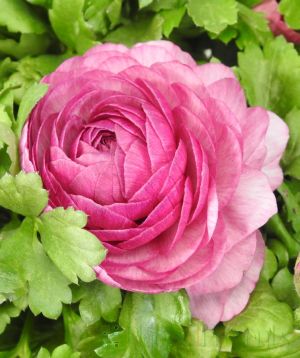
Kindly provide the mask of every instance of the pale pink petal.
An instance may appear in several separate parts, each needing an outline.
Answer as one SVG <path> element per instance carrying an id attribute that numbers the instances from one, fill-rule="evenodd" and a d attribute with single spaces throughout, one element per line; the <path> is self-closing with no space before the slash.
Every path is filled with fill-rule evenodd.
<path id="1" fill-rule="evenodd" d="M 230 225 L 232 230 L 238 235 L 246 237 L 265 224 L 271 216 L 273 216 L 277 211 L 276 199 L 270 188 L 270 187 L 267 177 L 259 171 L 247 168 L 244 168 L 240 178 L 240 181 L 236 191 L 227 206 L 223 211 L 224 218 L 226 222 L 226 226 Z"/>
<path id="2" fill-rule="evenodd" d="M 227 290 L 221 290 L 215 293 L 203 294 L 198 293 L 194 295 L 193 292 L 189 293 L 191 309 L 194 317 L 204 321 L 209 328 L 214 328 L 219 321 L 227 321 L 244 309 L 249 299 L 249 295 L 253 290 L 258 279 L 263 264 L 264 252 L 264 244 L 260 233 L 257 232 L 256 247 L 256 251 L 249 269 L 245 272 L 239 284 L 234 288 Z"/>
<path id="3" fill-rule="evenodd" d="M 283 174 L 281 169 L 279 163 L 288 141 L 289 135 L 289 131 L 287 126 L 277 115 L 272 112 L 268 112 L 270 121 L 269 122 L 269 126 L 266 135 L 265 144 L 267 148 L 267 154 L 264 161 L 262 170 L 267 176 L 272 189 L 276 189 L 281 183 L 283 179 Z"/>
<path id="4" fill-rule="evenodd" d="M 206 64 L 204 64 L 199 66 L 195 69 L 196 73 L 204 84 L 207 86 L 211 85 L 213 83 L 223 79 L 236 79 L 236 78 L 232 70 L 228 67 L 222 64 L 210 63 Z"/>

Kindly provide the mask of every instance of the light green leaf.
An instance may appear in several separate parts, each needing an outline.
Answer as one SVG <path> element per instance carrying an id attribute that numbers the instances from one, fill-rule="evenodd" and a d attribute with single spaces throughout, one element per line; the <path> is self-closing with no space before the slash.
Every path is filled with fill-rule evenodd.
<path id="1" fill-rule="evenodd" d="M 19 107 L 16 125 L 15 131 L 18 137 L 20 137 L 22 129 L 30 113 L 39 100 L 45 95 L 48 89 L 48 85 L 41 83 L 37 83 L 33 85 L 25 92 L 25 93 L 23 98 L 22 99 Z"/>
<path id="2" fill-rule="evenodd" d="M 93 33 L 84 21 L 83 14 L 84 0 L 53 0 L 52 8 L 49 12 L 49 16 L 51 24 L 58 38 L 66 45 L 72 50 L 76 50 L 81 53 L 96 44 Z"/>
<path id="3" fill-rule="evenodd" d="M 300 4 L 299 0 L 281 0 L 279 4 L 279 10 L 284 17 L 284 19 L 288 26 L 292 28 L 293 29 L 299 30 L 300 28 Z"/>
<path id="4" fill-rule="evenodd" d="M 175 27 L 176 28 L 179 26 L 182 19 L 186 11 L 186 7 L 179 7 L 181 8 L 177 8 L 169 10 L 162 10 L 160 13 L 164 20 L 163 27 L 163 32 L 164 36 L 169 37 L 169 36 Z"/>
<path id="5" fill-rule="evenodd" d="M 80 315 L 82 319 L 85 323 L 89 325 L 95 323 L 102 318 L 109 322 L 115 322 L 118 318 L 119 314 L 119 310 L 122 302 L 122 298 L 121 293 L 119 289 L 114 287 L 108 286 L 97 280 L 93 282 L 88 284 L 81 284 L 78 289 L 80 290 L 80 300 L 79 309 Z"/>
<path id="6" fill-rule="evenodd" d="M 16 317 L 19 316 L 20 312 L 20 309 L 10 303 L 2 303 L 0 306 L 0 334 L 2 334 L 8 324 L 10 323 L 11 319 Z"/>
<path id="7" fill-rule="evenodd" d="M 204 27 L 207 31 L 218 34 L 222 32 L 228 25 L 232 25 L 237 23 L 237 16 L 238 12 L 237 5 L 235 0 L 200 0 L 202 1 L 194 0 L 189 0 L 187 5 L 187 9 L 189 14 L 197 26 Z"/>
<path id="8" fill-rule="evenodd" d="M 293 108 L 287 115 L 285 118 L 285 122 L 286 122 L 289 128 L 289 141 L 283 157 L 282 161 L 286 174 L 293 176 L 295 178 L 300 179 L 300 110 L 297 108 Z"/>
<path id="9" fill-rule="evenodd" d="M 297 330 L 289 334 L 279 337 L 271 333 L 270 332 L 269 336 L 265 339 L 253 337 L 248 333 L 242 334 L 233 340 L 234 343 L 232 352 L 235 357 L 244 358 L 298 358 L 300 349 L 300 334 Z"/>
<path id="10" fill-rule="evenodd" d="M 132 22 L 123 26 L 118 27 L 117 29 L 109 33 L 105 38 L 105 42 L 123 43 L 128 46 L 132 46 L 138 42 L 143 42 L 153 40 L 158 40 L 162 38 L 162 28 L 164 19 L 158 14 L 151 17 L 147 16 L 140 16 L 139 18 Z"/>
<path id="11" fill-rule="evenodd" d="M 268 281 L 268 280 L 272 279 L 277 271 L 278 266 L 276 258 L 274 254 L 270 249 L 266 248 L 265 253 L 264 265 L 261 273 L 261 277 Z"/>
<path id="12" fill-rule="evenodd" d="M 80 358 L 81 354 L 77 352 L 73 352 L 71 348 L 67 345 L 66 344 L 55 348 L 51 356 L 51 358 Z"/>
<path id="13" fill-rule="evenodd" d="M 102 36 L 106 35 L 109 29 L 111 29 L 117 25 L 120 22 L 122 6 L 122 0 L 94 0 L 87 2 L 85 11 L 84 12 L 84 17 L 86 21 L 93 30 L 93 31 Z"/>
<path id="14" fill-rule="evenodd" d="M 169 356 L 173 343 L 183 339 L 184 335 L 183 326 L 188 326 L 190 323 L 190 315 L 187 296 L 183 291 L 175 293 L 169 293 L 153 295 L 137 294 L 127 294 L 123 304 L 119 322 L 124 331 L 114 333 L 108 336 L 109 341 L 95 351 L 99 356 L 107 358 L 118 357 L 153 357 L 160 358 Z"/>
<path id="15" fill-rule="evenodd" d="M 49 352 L 46 348 L 42 347 L 42 349 L 41 347 L 38 353 L 37 358 L 51 358 L 51 356 Z"/>
<path id="16" fill-rule="evenodd" d="M 17 229 L 9 236 L 5 238 L 1 241 L 0 252 L 0 263 L 9 270 L 11 267 L 15 269 L 18 279 L 23 280 L 23 286 L 28 289 L 28 303 L 31 310 L 35 315 L 40 313 L 49 318 L 55 319 L 60 315 L 62 308 L 62 303 L 71 303 L 71 291 L 69 287 L 69 281 L 65 278 L 51 261 L 45 253 L 42 246 L 37 238 L 35 225 L 32 219 L 27 218 L 23 221 L 21 226 Z M 21 298 L 16 294 L 19 292 L 15 292 L 17 298 Z M 22 292 L 24 295 L 24 288 Z"/>
<path id="17" fill-rule="evenodd" d="M 272 39 L 272 34 L 269 28 L 268 23 L 266 19 L 262 13 L 256 12 L 243 5 L 238 3 L 238 11 L 239 9 L 238 18 L 238 22 L 237 27 L 239 30 L 239 34 L 238 38 L 236 42 L 239 47 L 243 48 L 254 43 L 263 44 Z"/>
<path id="18" fill-rule="evenodd" d="M 273 279 L 272 282 L 272 287 L 276 297 L 279 300 L 287 303 L 294 309 L 300 306 L 300 299 L 297 294 L 296 291 L 293 279 L 293 276 L 286 267 L 279 271 Z"/>
<path id="19" fill-rule="evenodd" d="M 152 0 L 139 0 L 139 9 L 141 9 L 149 5 L 154 1 Z"/>
<path id="20" fill-rule="evenodd" d="M 174 346 L 171 356 L 171 358 L 197 358 L 202 357 L 209 358 L 213 358 L 217 357 L 220 349 L 220 345 L 219 340 L 212 330 L 205 330 L 204 325 L 201 321 L 193 320 L 191 326 L 188 327 L 185 340 Z"/>
<path id="21" fill-rule="evenodd" d="M 18 59 L 28 55 L 37 55 L 41 54 L 46 51 L 50 43 L 49 36 L 46 34 L 21 34 L 19 41 L 12 38 L 0 38 L 0 54 L 2 53 L 11 56 L 18 58 Z"/>
<path id="22" fill-rule="evenodd" d="M 31 8 L 22 0 L 0 0 L 0 26 L 5 26 L 11 32 L 18 32 L 26 34 L 42 34 L 46 32 L 47 28 L 45 24 L 32 8 Z"/>
<path id="23" fill-rule="evenodd" d="M 14 177 L 8 174 L 4 175 L 0 180 L 0 205 L 16 213 L 26 216 L 38 216 L 48 203 L 48 192 L 43 188 L 41 179 L 37 173 L 27 173 L 21 172 Z"/>
<path id="24" fill-rule="evenodd" d="M 247 331 L 251 336 L 257 339 L 267 339 L 271 333 L 277 336 L 284 336 L 292 332 L 293 328 L 293 316 L 291 308 L 285 303 L 279 302 L 274 295 L 268 283 L 264 281 L 260 281 L 256 287 L 245 310 L 231 320 L 225 323 L 226 331 L 245 332 Z"/>
<path id="25" fill-rule="evenodd" d="M 241 80 L 242 85 L 246 92 L 249 103 L 253 106 L 259 105 L 273 111 L 283 117 L 295 107 L 300 106 L 300 57 L 292 44 L 286 42 L 283 37 L 279 37 L 266 43 L 263 49 L 253 44 L 247 47 L 244 52 L 238 54 L 238 60 L 239 66 L 237 70 Z"/>
<path id="26" fill-rule="evenodd" d="M 7 168 L 9 169 L 10 173 L 15 174 L 18 170 L 18 153 L 16 136 L 13 132 L 8 123 L 9 117 L 3 106 L 0 105 L 0 145 L 4 151 L 4 155 L 6 152 L 9 157 L 10 163 L 7 163 Z M 0 203 L 1 201 L 1 191 L 2 193 L 1 184 L 1 179 L 0 182 Z M 1 145 L 4 143 L 5 144 L 5 148 Z M 4 164 L 1 160 L 1 165 Z"/>
<path id="27" fill-rule="evenodd" d="M 75 211 L 71 208 L 65 210 L 61 208 L 57 208 L 43 214 L 38 221 L 38 225 L 43 245 L 46 252 L 56 265 L 67 278 L 74 283 L 78 283 L 78 277 L 86 283 L 95 279 L 95 274 L 93 267 L 97 265 L 104 259 L 106 251 L 99 240 L 87 230 L 82 229 L 86 224 L 87 217 L 83 212 Z"/>

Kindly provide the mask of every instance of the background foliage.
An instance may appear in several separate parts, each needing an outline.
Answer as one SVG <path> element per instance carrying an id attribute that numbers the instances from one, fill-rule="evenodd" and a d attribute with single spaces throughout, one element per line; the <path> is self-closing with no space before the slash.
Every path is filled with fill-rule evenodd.
<path id="1" fill-rule="evenodd" d="M 0 358 L 32 357 L 45 358 L 93 357 L 116 358 L 147 358 L 280 357 L 299 358 L 300 344 L 300 300 L 295 290 L 293 269 L 300 246 L 300 58 L 298 49 L 281 37 L 274 38 L 263 15 L 252 10 L 259 0 L 19 0 L 0 0 L 0 258 Z M 187 51 L 199 62 L 220 61 L 234 68 L 246 92 L 249 105 L 261 105 L 275 112 L 285 120 L 290 129 L 290 140 L 282 162 L 286 179 L 277 192 L 279 213 L 272 218 L 263 230 L 267 246 L 265 265 L 258 285 L 247 307 L 241 314 L 225 324 L 218 325 L 214 331 L 206 329 L 202 322 L 191 318 L 187 296 L 184 291 L 169 294 L 149 295 L 122 292 L 96 281 L 92 267 L 102 261 L 105 256 L 105 250 L 96 238 L 85 230 L 86 216 L 81 212 L 59 208 L 47 213 L 42 212 L 47 203 L 47 194 L 38 175 L 19 173 L 17 145 L 22 127 L 30 110 L 48 88 L 38 83 L 41 77 L 52 71 L 65 59 L 85 51 L 99 42 L 120 42 L 130 46 L 137 42 L 168 38 Z M 300 29 L 300 3 L 296 0 L 281 0 L 280 9 L 288 25 L 296 30 Z"/>

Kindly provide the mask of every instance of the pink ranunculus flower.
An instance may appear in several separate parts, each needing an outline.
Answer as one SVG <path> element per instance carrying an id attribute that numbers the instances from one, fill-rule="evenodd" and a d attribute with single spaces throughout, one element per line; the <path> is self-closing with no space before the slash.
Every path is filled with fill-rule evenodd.
<path id="1" fill-rule="evenodd" d="M 277 210 L 275 198 L 272 191 L 282 182 L 282 176 L 279 161 L 288 139 L 288 127 L 274 114 L 259 107 L 247 108 L 244 93 L 230 68 L 219 64 L 197 65 L 189 55 L 170 42 L 157 41 L 139 44 L 130 49 L 122 45 L 107 44 L 94 47 L 83 56 L 67 60 L 53 73 L 42 79 L 50 88 L 33 110 L 23 130 L 20 147 L 22 167 L 25 171 L 38 171 L 50 196 L 49 207 L 74 207 L 87 213 L 89 217 L 87 229 L 96 235 L 109 251 L 105 260 L 96 270 L 99 280 L 126 290 L 153 293 L 171 291 L 186 288 L 190 298 L 193 315 L 203 320 L 211 327 L 238 314 L 245 306 L 258 278 L 263 263 L 264 245 L 259 229 Z"/>
<path id="2" fill-rule="evenodd" d="M 300 33 L 290 28 L 285 22 L 282 15 L 280 13 L 278 8 L 278 4 L 276 0 L 263 0 L 260 4 L 255 7 L 255 11 L 262 12 L 266 15 L 267 20 L 269 21 L 269 25 L 272 32 L 276 35 L 283 35 L 287 40 L 296 44 L 300 44 Z"/>

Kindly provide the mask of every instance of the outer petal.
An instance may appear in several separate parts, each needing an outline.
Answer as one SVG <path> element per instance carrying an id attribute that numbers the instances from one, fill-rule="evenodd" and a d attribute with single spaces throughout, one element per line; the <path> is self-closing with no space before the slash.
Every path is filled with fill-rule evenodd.
<path id="1" fill-rule="evenodd" d="M 267 154 L 263 164 L 263 168 L 262 170 L 267 176 L 272 189 L 276 189 L 281 183 L 283 179 L 283 174 L 279 164 L 282 155 L 285 149 L 289 137 L 289 133 L 287 125 L 275 114 L 269 111 L 268 113 L 270 120 L 268 129 L 266 135 L 265 144 L 267 148 Z"/>
<path id="2" fill-rule="evenodd" d="M 227 321 L 237 314 L 239 314 L 245 307 L 249 299 L 249 295 L 253 290 L 258 279 L 263 264 L 264 254 L 264 244 L 260 233 L 256 231 L 256 251 L 251 265 L 244 275 L 239 284 L 234 288 L 227 290 L 222 290 L 218 292 L 206 294 L 194 294 L 193 287 L 187 289 L 190 299 L 190 303 L 193 316 L 204 321 L 209 328 L 213 328 L 219 321 Z"/>

